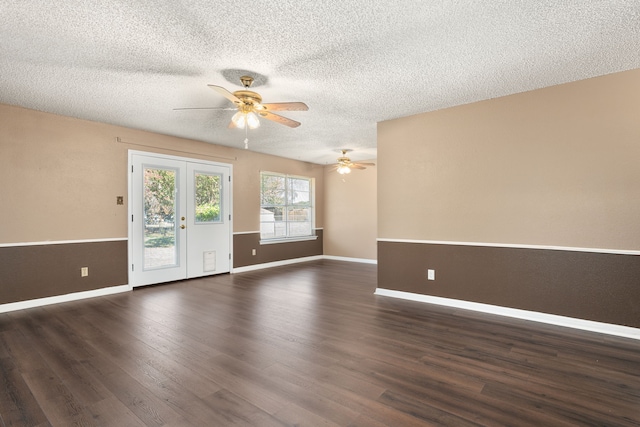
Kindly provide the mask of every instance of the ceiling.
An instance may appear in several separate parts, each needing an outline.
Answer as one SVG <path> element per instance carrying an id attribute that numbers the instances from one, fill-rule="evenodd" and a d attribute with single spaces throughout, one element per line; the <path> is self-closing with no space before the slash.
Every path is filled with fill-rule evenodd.
<path id="1" fill-rule="evenodd" d="M 0 0 L 0 103 L 241 148 L 244 148 L 244 131 L 227 127 L 232 111 L 174 111 L 181 107 L 227 107 L 232 103 L 206 86 L 214 83 L 232 91 L 241 89 L 239 77 L 245 73 L 257 78 L 253 88 L 261 94 L 265 103 L 303 101 L 310 111 L 281 113 L 303 124 L 292 129 L 263 119 L 261 128 L 248 132 L 250 150 L 322 164 L 334 162 L 341 148 L 350 148 L 353 161 L 376 158 L 376 122 L 640 67 L 640 3 L 636 0 L 587 1 L 465 0 L 399 0 L 382 2 L 369 0 L 280 0 L 276 1 L 184 0 L 61 0 L 50 2 L 35 0 Z"/>

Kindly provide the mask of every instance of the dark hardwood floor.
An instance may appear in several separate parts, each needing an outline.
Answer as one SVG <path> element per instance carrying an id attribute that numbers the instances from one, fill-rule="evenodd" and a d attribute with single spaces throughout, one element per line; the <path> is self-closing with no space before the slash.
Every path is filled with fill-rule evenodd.
<path id="1" fill-rule="evenodd" d="M 335 261 L 319 261 L 240 274 L 219 276 L 139 289 L 133 292 L 15 312 L 0 314 L 0 426 L 286 426 L 640 426 L 640 341 L 621 338 L 373 295 L 376 284 L 376 266 Z"/>

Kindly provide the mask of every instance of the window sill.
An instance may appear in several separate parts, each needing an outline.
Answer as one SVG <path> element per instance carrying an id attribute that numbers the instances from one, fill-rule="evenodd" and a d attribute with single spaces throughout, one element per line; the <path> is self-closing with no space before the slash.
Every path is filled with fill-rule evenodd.
<path id="1" fill-rule="evenodd" d="M 260 240 L 260 245 L 272 244 L 285 243 L 295 242 L 306 241 L 316 240 L 318 236 L 314 235 L 312 236 L 305 236 L 286 238 L 263 239 Z"/>

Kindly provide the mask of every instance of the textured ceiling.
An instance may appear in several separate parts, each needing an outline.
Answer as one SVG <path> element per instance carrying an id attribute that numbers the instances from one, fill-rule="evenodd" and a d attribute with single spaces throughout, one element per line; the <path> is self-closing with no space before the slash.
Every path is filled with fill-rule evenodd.
<path id="1" fill-rule="evenodd" d="M 250 150 L 323 164 L 334 162 L 340 148 L 350 148 L 352 160 L 376 158 L 376 122 L 640 67 L 640 0 L 585 1 L 469 0 L 400 0 L 381 2 L 369 0 L 280 0 L 276 1 L 180 0 L 60 0 L 49 2 L 37 0 L 0 0 L 0 103 L 242 148 L 244 131 L 226 128 L 233 111 L 173 111 L 174 107 L 231 107 L 230 102 L 206 86 L 214 83 L 232 91 L 240 89 L 239 76 L 246 72 L 258 77 L 254 88 L 266 102 L 304 101 L 309 107 L 308 112 L 284 112 L 285 116 L 303 123 L 294 129 L 263 119 L 261 128 L 249 132 Z"/>

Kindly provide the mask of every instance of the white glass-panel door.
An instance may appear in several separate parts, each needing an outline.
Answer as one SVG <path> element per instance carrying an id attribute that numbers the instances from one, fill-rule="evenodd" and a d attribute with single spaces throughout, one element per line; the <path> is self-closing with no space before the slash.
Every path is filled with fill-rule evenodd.
<path id="1" fill-rule="evenodd" d="M 138 154 L 130 153 L 130 164 L 131 169 L 129 246 L 130 254 L 130 284 L 134 287 L 214 274 L 229 272 L 231 264 L 230 255 L 231 240 L 230 165 L 196 161 L 170 156 Z"/>
<path id="2" fill-rule="evenodd" d="M 230 224 L 231 216 L 229 200 L 230 185 L 229 180 L 229 168 L 224 166 L 191 162 L 187 166 L 187 177 L 188 187 L 194 190 L 187 193 L 187 206 L 194 214 L 188 216 L 188 245 L 187 268 L 189 278 L 196 277 L 230 271 L 230 260 L 229 241 L 231 229 Z"/>

